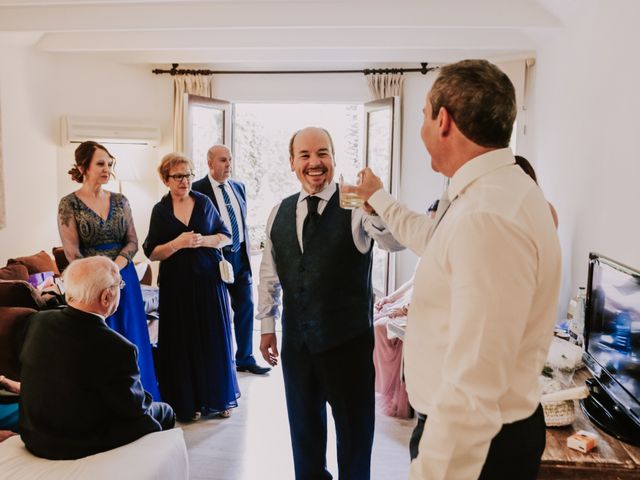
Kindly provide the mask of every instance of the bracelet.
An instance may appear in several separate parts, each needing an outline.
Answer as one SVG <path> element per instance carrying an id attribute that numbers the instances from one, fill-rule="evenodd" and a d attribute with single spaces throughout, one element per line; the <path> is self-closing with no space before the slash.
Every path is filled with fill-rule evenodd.
<path id="1" fill-rule="evenodd" d="M 169 245 L 172 251 L 171 253 L 173 253 L 177 252 L 177 250 L 173 245 L 173 240 L 169 242 Z"/>

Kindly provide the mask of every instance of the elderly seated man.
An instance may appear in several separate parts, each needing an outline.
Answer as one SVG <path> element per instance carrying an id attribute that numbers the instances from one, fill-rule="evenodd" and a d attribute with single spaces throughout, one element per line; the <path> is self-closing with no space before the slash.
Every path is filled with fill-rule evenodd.
<path id="1" fill-rule="evenodd" d="M 152 432 L 174 428 L 175 414 L 169 405 L 152 401 L 151 395 L 142 388 L 136 347 L 106 325 L 105 319 L 115 311 L 118 305 L 123 284 L 117 265 L 107 257 L 97 256 L 73 261 L 63 275 L 68 306 L 58 310 L 41 311 L 33 315 L 21 355 L 21 400 L 19 430 L 27 449 L 34 455 L 50 459 L 74 459 L 98 453 L 124 445 Z"/>

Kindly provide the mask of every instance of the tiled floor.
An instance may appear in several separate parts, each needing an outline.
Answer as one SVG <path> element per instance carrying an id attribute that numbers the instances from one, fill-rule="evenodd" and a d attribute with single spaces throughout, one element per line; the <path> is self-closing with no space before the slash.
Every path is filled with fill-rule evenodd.
<path id="1" fill-rule="evenodd" d="M 243 373 L 238 374 L 242 396 L 239 401 L 239 406 L 229 419 L 202 419 L 194 423 L 182 425 L 189 454 L 191 480 L 282 480 L 293 479 L 293 467 L 281 369 L 277 367 L 268 376 L 259 376 Z M 376 430 L 372 460 L 372 479 L 377 480 L 399 480 L 407 478 L 409 460 L 407 445 L 414 422 L 400 420 L 378 415 L 376 419 Z M 329 469 L 337 480 L 335 436 L 330 422 L 327 458 Z"/>

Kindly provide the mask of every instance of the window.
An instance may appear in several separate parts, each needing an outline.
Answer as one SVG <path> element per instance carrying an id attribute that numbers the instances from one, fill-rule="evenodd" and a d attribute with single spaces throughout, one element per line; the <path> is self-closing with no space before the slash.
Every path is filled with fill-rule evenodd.
<path id="1" fill-rule="evenodd" d="M 362 106 L 350 104 L 286 104 L 236 103 L 234 107 L 233 136 L 234 167 L 233 176 L 244 182 L 247 188 L 249 208 L 247 223 L 250 227 L 250 234 L 253 246 L 258 248 L 264 239 L 267 219 L 273 207 L 285 197 L 300 191 L 300 184 L 290 167 L 288 144 L 291 136 L 296 131 L 307 126 L 319 126 L 327 129 L 331 135 L 335 145 L 335 182 L 341 173 L 347 178 L 354 178 L 362 166 L 361 144 Z"/>
<path id="2" fill-rule="evenodd" d="M 185 151 L 195 162 L 195 174 L 200 178 L 207 173 L 206 152 L 212 144 L 223 143 L 231 146 L 234 158 L 233 177 L 245 183 L 247 192 L 249 233 L 254 251 L 259 250 L 264 239 L 268 216 L 274 206 L 287 196 L 299 192 L 300 184 L 290 167 L 288 144 L 293 132 L 308 126 L 318 126 L 328 129 L 334 142 L 336 163 L 334 181 L 342 174 L 347 179 L 355 179 L 357 172 L 367 165 L 371 166 L 382 179 L 387 190 L 396 195 L 399 167 L 399 98 L 391 98 L 363 104 L 276 103 L 235 103 L 232 108 L 229 102 L 188 95 L 185 114 Z M 395 288 L 393 255 L 374 247 L 373 286 L 377 295 L 385 295 Z"/>

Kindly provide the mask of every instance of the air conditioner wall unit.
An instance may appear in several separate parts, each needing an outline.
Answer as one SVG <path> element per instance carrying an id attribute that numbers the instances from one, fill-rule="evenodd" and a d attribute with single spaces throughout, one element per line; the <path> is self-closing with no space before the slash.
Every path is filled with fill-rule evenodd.
<path id="1" fill-rule="evenodd" d="M 61 134 L 63 143 L 80 143 L 88 140 L 92 140 L 102 143 L 137 144 L 156 146 L 161 142 L 161 131 L 159 126 L 147 121 L 140 120 L 109 118 L 66 116 L 62 118 Z"/>

